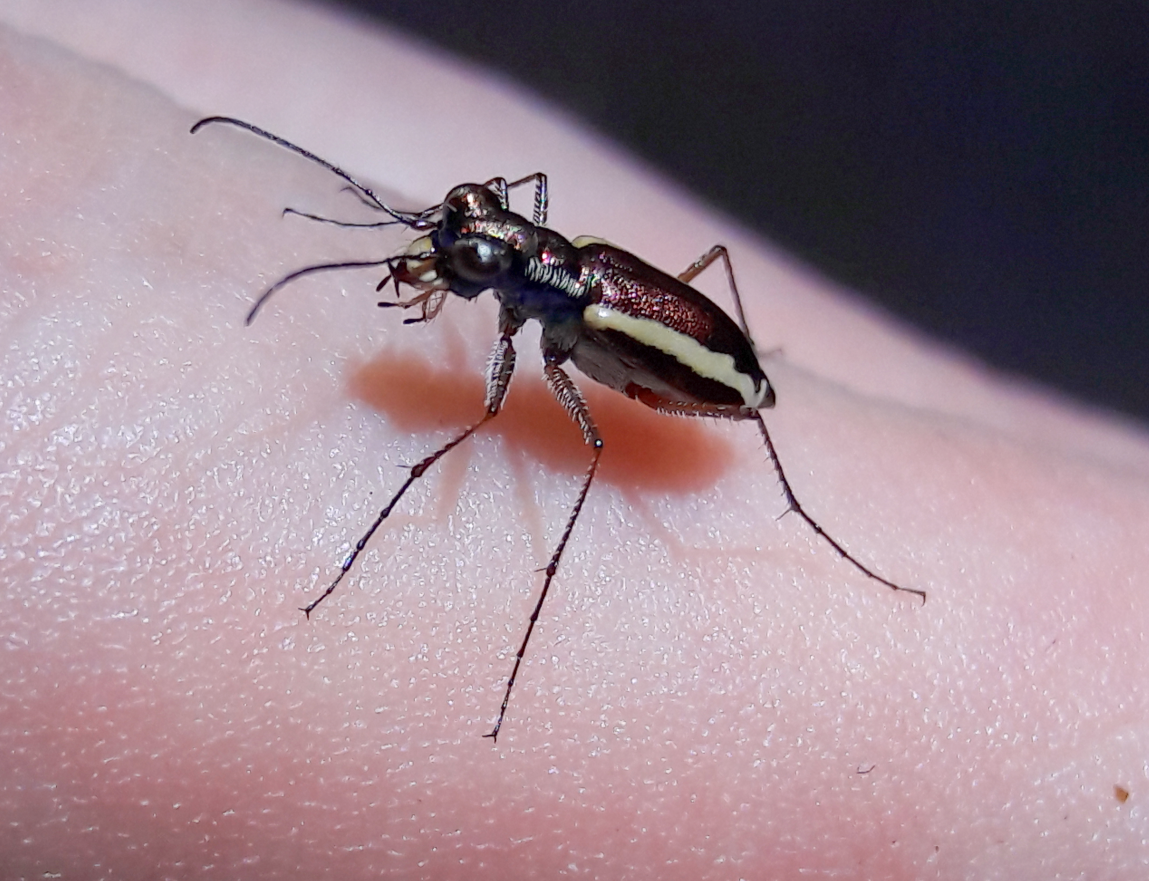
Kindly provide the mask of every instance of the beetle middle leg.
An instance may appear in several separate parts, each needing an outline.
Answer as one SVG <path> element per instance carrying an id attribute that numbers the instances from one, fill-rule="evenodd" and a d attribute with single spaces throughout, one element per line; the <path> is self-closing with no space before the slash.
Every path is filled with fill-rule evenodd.
<path id="1" fill-rule="evenodd" d="M 513 687 L 524 655 L 564 551 L 583 506 L 598 466 L 603 447 L 603 442 L 585 401 L 581 393 L 565 371 L 553 360 L 547 358 L 544 367 L 544 376 L 551 392 L 582 431 L 585 443 L 594 451 L 580 491 L 559 541 L 545 569 L 545 578 L 539 597 L 529 619 L 528 627 L 517 653 L 514 665 L 506 686 L 504 697 L 496 723 L 492 731 L 485 736 L 496 740 L 503 722 Z"/>
<path id="2" fill-rule="evenodd" d="M 509 192 L 517 187 L 529 183 L 534 183 L 535 189 L 532 223 L 535 226 L 545 226 L 549 207 L 548 184 L 546 173 L 536 172 L 511 182 L 502 177 L 493 178 L 484 184 L 496 192 L 504 210 L 509 209 Z"/>
<path id="3" fill-rule="evenodd" d="M 783 496 L 787 503 L 787 512 L 796 514 L 819 536 L 825 540 L 842 558 L 868 577 L 895 591 L 913 594 L 926 601 L 925 591 L 903 587 L 879 575 L 848 552 L 838 540 L 827 532 L 805 509 L 795 495 L 782 467 L 779 457 L 760 411 L 749 411 L 732 418 L 749 418 L 756 422 L 771 462 L 781 486 Z M 736 309 L 737 318 L 746 337 L 754 345 L 744 313 L 727 247 L 719 244 L 712 247 L 678 276 L 679 280 L 689 283 L 718 259 L 723 262 Z M 680 410 L 685 415 L 716 415 L 731 418 L 727 413 L 712 414 L 695 410 Z M 774 405 L 772 398 L 768 406 Z"/>

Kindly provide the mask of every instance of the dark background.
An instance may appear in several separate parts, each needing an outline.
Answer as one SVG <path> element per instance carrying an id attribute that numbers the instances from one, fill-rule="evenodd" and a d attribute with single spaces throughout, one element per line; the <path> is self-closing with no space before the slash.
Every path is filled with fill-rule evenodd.
<path id="1" fill-rule="evenodd" d="M 1143 302 L 1149 289 L 1149 3 L 948 3 L 739 0 L 723 4 L 678 0 L 647 2 L 450 3 L 349 1 L 345 4 L 503 73 L 574 113 L 750 226 L 924 330 L 1003 368 L 1060 388 L 1082 399 L 1149 419 L 1149 312 Z"/>

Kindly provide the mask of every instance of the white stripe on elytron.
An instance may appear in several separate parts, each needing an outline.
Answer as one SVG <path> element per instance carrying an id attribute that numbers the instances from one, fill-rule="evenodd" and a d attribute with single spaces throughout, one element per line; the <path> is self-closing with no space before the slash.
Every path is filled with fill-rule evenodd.
<path id="1" fill-rule="evenodd" d="M 726 385 L 739 393 L 748 408 L 758 409 L 768 394 L 769 386 L 767 381 L 756 387 L 752 378 L 738 370 L 731 355 L 712 351 L 692 338 L 653 319 L 634 317 L 600 303 L 586 307 L 583 314 L 585 323 L 593 328 L 620 332 L 643 344 L 668 354 L 699 375 Z"/>
<path id="2" fill-rule="evenodd" d="M 585 235 L 581 235 L 573 239 L 571 243 L 577 249 L 582 248 L 588 245 L 604 245 L 617 248 L 613 243 L 605 239 L 593 236 Z"/>

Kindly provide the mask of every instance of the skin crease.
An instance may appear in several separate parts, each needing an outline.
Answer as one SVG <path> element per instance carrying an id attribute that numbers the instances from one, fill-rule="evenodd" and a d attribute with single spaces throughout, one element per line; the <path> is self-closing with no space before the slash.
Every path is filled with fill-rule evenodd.
<path id="1" fill-rule="evenodd" d="M 5 877 L 508 877 L 713 878 L 1140 877 L 1149 858 L 1146 616 L 1149 441 L 1137 430 L 1003 382 L 873 316 L 534 106 L 391 38 L 288 4 L 59 5 L 13 4 L 6 20 L 132 72 L 197 110 L 43 42 L 5 31 L 0 39 L 3 405 L 0 576 L 7 605 L 0 697 L 0 803 Z M 376 310 L 372 274 L 322 276 L 284 291 L 249 329 L 241 321 L 255 294 L 281 274 L 315 261 L 383 256 L 403 246 L 402 233 L 347 232 L 279 216 L 286 204 L 329 214 L 359 210 L 329 174 L 239 131 L 185 132 L 204 113 L 242 115 L 401 193 L 404 207 L 429 205 L 457 182 L 544 169 L 551 175 L 554 228 L 604 236 L 672 270 L 720 239 L 732 247 L 749 317 L 780 403 L 766 416 L 797 494 L 833 535 L 891 579 L 929 591 L 925 606 L 862 578 L 782 508 L 775 480 L 750 426 L 707 424 L 723 466 L 696 486 L 653 490 L 641 482 L 642 454 L 593 488 L 538 627 L 497 746 L 479 737 L 491 727 L 544 565 L 578 488 L 579 463 L 550 462 L 498 423 L 419 484 L 340 590 L 307 621 L 295 608 L 314 596 L 411 464 L 450 435 L 429 425 L 402 428 L 383 394 L 396 359 L 474 384 L 495 333 L 493 302 L 450 302 L 433 326 L 404 327 L 396 310 Z M 523 338 L 512 396 L 530 399 L 539 368 L 533 336 Z M 445 427 L 467 419 L 435 396 L 426 403 Z M 621 415 L 612 435 L 651 431 Z"/>

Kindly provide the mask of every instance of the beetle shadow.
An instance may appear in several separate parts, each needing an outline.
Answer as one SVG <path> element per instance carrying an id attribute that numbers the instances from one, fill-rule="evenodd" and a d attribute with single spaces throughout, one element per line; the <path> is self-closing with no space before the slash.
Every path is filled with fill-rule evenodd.
<path id="1" fill-rule="evenodd" d="M 596 480 L 616 486 L 624 496 L 681 495 L 697 494 L 711 489 L 734 463 L 733 447 L 705 420 L 690 420 L 658 413 L 613 391 L 592 387 L 583 390 L 605 445 Z M 399 430 L 415 433 L 459 431 L 482 418 L 484 394 L 484 378 L 473 373 L 433 363 L 410 352 L 384 351 L 352 371 L 349 382 L 349 393 L 382 414 Z M 539 378 L 517 374 L 500 414 L 483 431 L 502 438 L 511 452 L 533 460 L 554 473 L 582 476 L 591 459 L 581 433 Z"/>
<path id="2" fill-rule="evenodd" d="M 580 384 L 605 444 L 595 486 L 605 483 L 614 487 L 678 562 L 708 564 L 715 549 L 708 541 L 698 547 L 673 532 L 650 508 L 650 501 L 671 496 L 683 497 L 710 492 L 737 462 L 733 446 L 709 419 L 692 419 L 661 414 L 618 393 L 585 381 Z M 386 417 L 399 431 L 437 435 L 428 448 L 478 421 L 483 412 L 484 378 L 464 363 L 460 352 L 449 346 L 448 360 L 433 362 L 409 350 L 386 350 L 349 371 L 348 393 Z M 591 459 L 581 433 L 539 378 L 519 368 L 501 412 L 482 431 L 502 438 L 527 529 L 534 547 L 550 551 L 541 511 L 528 489 L 537 464 L 555 473 L 582 478 Z M 441 519 L 454 507 L 469 469 L 468 444 L 442 462 L 443 491 L 434 519 Z M 722 554 L 729 559 L 758 559 L 760 548 L 723 546 Z"/>

